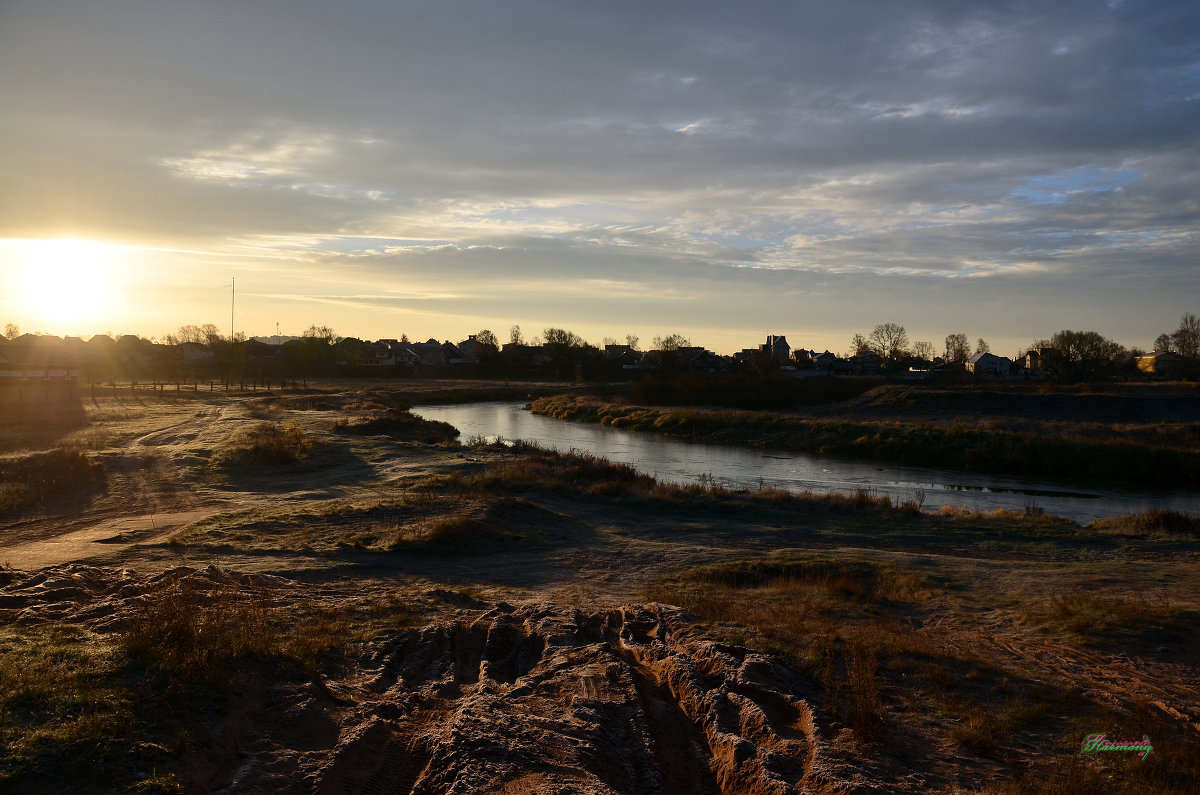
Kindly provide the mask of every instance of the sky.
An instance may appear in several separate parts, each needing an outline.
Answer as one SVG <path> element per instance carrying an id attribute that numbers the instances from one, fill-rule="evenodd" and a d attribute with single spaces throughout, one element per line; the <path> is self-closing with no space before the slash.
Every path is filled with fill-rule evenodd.
<path id="1" fill-rule="evenodd" d="M 851 0 L 844 2 L 592 2 L 337 0 L 0 0 L 0 322 L 54 334 L 132 333 L 160 337 L 183 325 L 211 323 L 252 335 L 297 334 L 314 323 L 359 338 L 459 339 L 486 327 L 506 341 L 514 324 L 529 338 L 549 327 L 568 328 L 590 341 L 679 334 L 725 354 L 782 333 L 794 347 L 846 351 L 853 335 L 891 321 L 940 350 L 948 333 L 986 339 L 994 352 L 1009 355 L 1063 328 L 1095 330 L 1130 347 L 1148 348 L 1186 312 L 1200 312 L 1200 2 Z"/>

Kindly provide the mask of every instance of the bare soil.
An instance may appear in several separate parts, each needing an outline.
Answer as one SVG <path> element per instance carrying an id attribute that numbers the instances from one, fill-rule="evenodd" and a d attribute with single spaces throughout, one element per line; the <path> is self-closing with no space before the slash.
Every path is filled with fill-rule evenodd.
<path id="1" fill-rule="evenodd" d="M 956 792 L 1059 791 L 1067 770 L 1080 791 L 1190 791 L 1200 739 L 1200 566 L 1195 538 L 1108 533 L 1047 517 L 926 515 L 880 505 L 660 487 L 618 478 L 588 484 L 521 479 L 529 451 L 398 439 L 396 422 L 370 423 L 412 398 L 387 386 L 335 385 L 312 394 L 109 397 L 0 421 L 6 456 L 62 445 L 79 447 L 106 467 L 105 487 L 0 518 L 0 681 L 31 659 L 33 641 L 72 628 L 72 645 L 109 660 L 109 679 L 135 706 L 104 752 L 118 761 L 96 773 L 90 789 L 207 792 Z M 287 650 L 234 655 L 204 674 L 187 674 L 130 652 L 129 627 L 163 592 L 195 594 L 196 617 L 224 593 L 259 607 Z M 0 699 L 0 734 L 9 746 L 0 786 L 57 790 L 89 788 L 79 772 L 52 762 L 70 742 L 41 738 L 51 696 Z M 263 422 L 293 425 L 317 452 L 286 464 L 220 462 L 241 431 Z M 1144 726 L 1158 750 L 1145 761 L 1115 753 L 1078 758 L 1079 742 L 1094 730 L 1122 736 Z M 745 582 L 712 574 L 740 565 L 781 573 Z M 555 458 L 549 468 L 566 473 L 575 463 Z"/>

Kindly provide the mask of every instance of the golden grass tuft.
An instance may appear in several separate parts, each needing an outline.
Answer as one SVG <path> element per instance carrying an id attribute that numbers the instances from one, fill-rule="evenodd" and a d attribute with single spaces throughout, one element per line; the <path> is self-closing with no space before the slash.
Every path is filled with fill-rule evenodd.
<path id="1" fill-rule="evenodd" d="M 284 425 L 274 422 L 262 422 L 236 433 L 221 447 L 214 452 L 213 461 L 219 465 L 286 464 L 295 463 L 308 457 L 314 448 L 314 440 L 296 421 Z"/>

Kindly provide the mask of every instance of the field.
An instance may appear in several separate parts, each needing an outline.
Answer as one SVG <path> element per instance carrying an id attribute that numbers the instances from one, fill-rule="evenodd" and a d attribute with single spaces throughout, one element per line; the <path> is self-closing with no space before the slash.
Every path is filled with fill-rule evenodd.
<path id="1" fill-rule="evenodd" d="M 456 439 L 454 430 L 407 413 L 413 402 L 543 396 L 566 386 L 438 382 L 418 391 L 348 382 L 274 394 L 123 392 L 2 406 L 0 441 L 0 791 L 201 792 L 213 791 L 470 792 L 1194 792 L 1200 778 L 1200 519 L 1159 511 L 1082 526 L 1052 516 L 923 511 L 866 495 L 826 496 L 672 486 L 587 456 Z M 1153 448 L 1153 425 L 1195 426 L 1151 406 L 1142 427 L 1116 431 Z M 886 421 L 884 398 L 865 394 L 833 420 Z M 1152 744 L 1153 751 L 1079 753 L 1087 736 Z M 996 423 L 1029 421 L 1028 406 Z"/>

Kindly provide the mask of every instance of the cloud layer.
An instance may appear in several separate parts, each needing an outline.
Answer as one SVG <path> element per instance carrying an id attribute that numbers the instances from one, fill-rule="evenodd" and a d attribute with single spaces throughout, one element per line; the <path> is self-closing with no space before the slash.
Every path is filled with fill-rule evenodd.
<path id="1" fill-rule="evenodd" d="M 0 85 L 8 120 L 0 129 L 0 238 L 78 236 L 223 254 L 222 268 L 273 274 L 257 285 L 263 324 L 293 297 L 340 300 L 321 309 L 350 334 L 386 335 L 385 323 L 474 331 L 473 318 L 650 332 L 677 327 L 718 349 L 740 336 L 785 331 L 802 344 L 844 348 L 846 332 L 891 319 L 936 342 L 954 330 L 1019 342 L 1079 325 L 1145 347 L 1199 296 L 1200 7 L 1191 2 L 622 3 L 448 2 L 69 2 L 13 0 L 0 8 Z M 377 309 L 357 320 L 348 308 L 363 296 Z M 283 273 L 300 289 L 272 289 Z"/>

